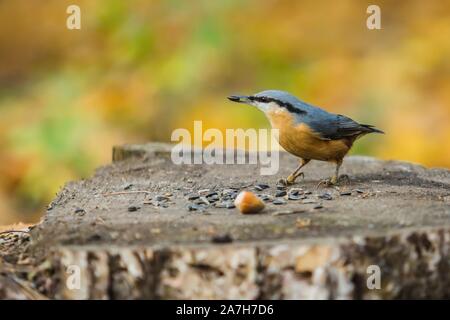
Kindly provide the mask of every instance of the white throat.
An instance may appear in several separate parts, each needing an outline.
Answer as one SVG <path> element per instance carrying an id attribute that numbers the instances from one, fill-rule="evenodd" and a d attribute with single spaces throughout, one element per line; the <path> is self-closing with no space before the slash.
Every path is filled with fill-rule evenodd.
<path id="1" fill-rule="evenodd" d="M 253 105 L 257 107 L 259 109 L 265 113 L 269 112 L 270 111 L 275 111 L 280 108 L 279 107 L 275 102 L 264 103 L 262 102 L 254 102 L 254 104 Z"/>

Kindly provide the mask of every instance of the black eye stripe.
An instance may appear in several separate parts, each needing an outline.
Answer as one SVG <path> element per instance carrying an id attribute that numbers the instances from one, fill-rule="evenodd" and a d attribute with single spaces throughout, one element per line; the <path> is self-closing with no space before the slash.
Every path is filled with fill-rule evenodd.
<path id="1" fill-rule="evenodd" d="M 267 98 L 269 97 L 258 96 L 254 96 L 250 98 L 252 99 L 250 100 L 253 100 L 259 102 L 270 102 L 275 101 L 275 99 Z"/>
<path id="2" fill-rule="evenodd" d="M 248 98 L 252 101 L 262 102 L 265 103 L 274 102 L 278 104 L 280 106 L 287 109 L 290 112 L 300 114 L 306 114 L 307 112 L 298 108 L 296 108 L 291 104 L 287 102 L 283 102 L 277 99 L 268 97 L 260 96 L 251 96 Z"/>

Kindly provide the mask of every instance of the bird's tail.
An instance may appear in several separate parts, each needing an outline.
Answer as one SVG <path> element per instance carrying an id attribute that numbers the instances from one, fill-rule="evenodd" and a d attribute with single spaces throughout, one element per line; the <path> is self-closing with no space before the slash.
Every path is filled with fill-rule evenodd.
<path id="1" fill-rule="evenodd" d="M 376 128 L 372 125 L 361 124 L 361 126 L 367 129 L 367 133 L 377 133 L 384 134 L 384 132 L 383 131 Z"/>

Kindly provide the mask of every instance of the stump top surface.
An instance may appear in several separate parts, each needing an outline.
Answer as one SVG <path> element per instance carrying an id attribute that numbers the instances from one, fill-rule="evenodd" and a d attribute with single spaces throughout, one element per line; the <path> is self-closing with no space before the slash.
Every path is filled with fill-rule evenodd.
<path id="1" fill-rule="evenodd" d="M 346 157 L 340 173 L 349 174 L 350 182 L 337 188 L 315 188 L 319 180 L 330 176 L 335 168 L 330 164 L 313 161 L 305 167 L 305 178 L 292 187 L 312 192 L 302 200 L 286 200 L 286 204 L 277 206 L 267 201 L 265 210 L 258 214 L 244 215 L 233 209 L 208 207 L 204 210 L 188 211 L 188 205 L 194 202 L 187 197 L 205 189 L 218 192 L 219 198 L 224 190 L 233 188 L 250 190 L 258 194 L 275 195 L 277 179 L 288 175 L 297 165 L 297 158 L 285 153 L 280 154 L 280 170 L 276 176 L 260 176 L 258 165 L 174 165 L 169 157 L 170 146 L 158 144 L 115 147 L 114 160 L 121 160 L 99 169 L 93 177 L 87 180 L 68 183 L 51 204 L 41 224 L 31 232 L 38 245 L 151 245 L 211 244 L 231 239 L 235 243 L 293 241 L 317 242 L 322 241 L 339 241 L 356 236 L 383 235 L 408 229 L 423 229 L 437 227 L 450 227 L 450 171 L 443 169 L 426 169 L 420 166 L 398 161 L 382 161 L 364 157 Z M 267 184 L 271 187 L 262 191 L 255 191 L 254 186 L 262 183 Z M 320 199 L 324 192 L 332 196 L 332 200 Z M 157 196 L 167 196 L 169 201 L 157 201 Z M 313 209 L 320 204 L 323 208 Z"/>

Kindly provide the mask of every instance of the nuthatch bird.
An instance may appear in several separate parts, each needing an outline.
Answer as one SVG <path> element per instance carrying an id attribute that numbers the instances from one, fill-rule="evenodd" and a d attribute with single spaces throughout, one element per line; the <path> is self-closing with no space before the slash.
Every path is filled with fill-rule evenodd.
<path id="1" fill-rule="evenodd" d="M 272 127 L 279 130 L 278 142 L 285 150 L 301 159 L 299 166 L 286 179 L 282 179 L 283 184 L 293 184 L 297 177 L 305 175 L 300 170 L 311 160 L 315 160 L 331 162 L 336 164 L 335 174 L 329 179 L 322 181 L 327 185 L 335 185 L 339 179 L 339 169 L 345 156 L 351 148 L 355 140 L 368 133 L 385 133 L 371 125 L 360 124 L 346 116 L 330 113 L 322 109 L 303 102 L 287 92 L 276 90 L 268 90 L 250 96 L 234 95 L 228 97 L 229 100 L 254 106 L 265 113 L 270 122 Z"/>

